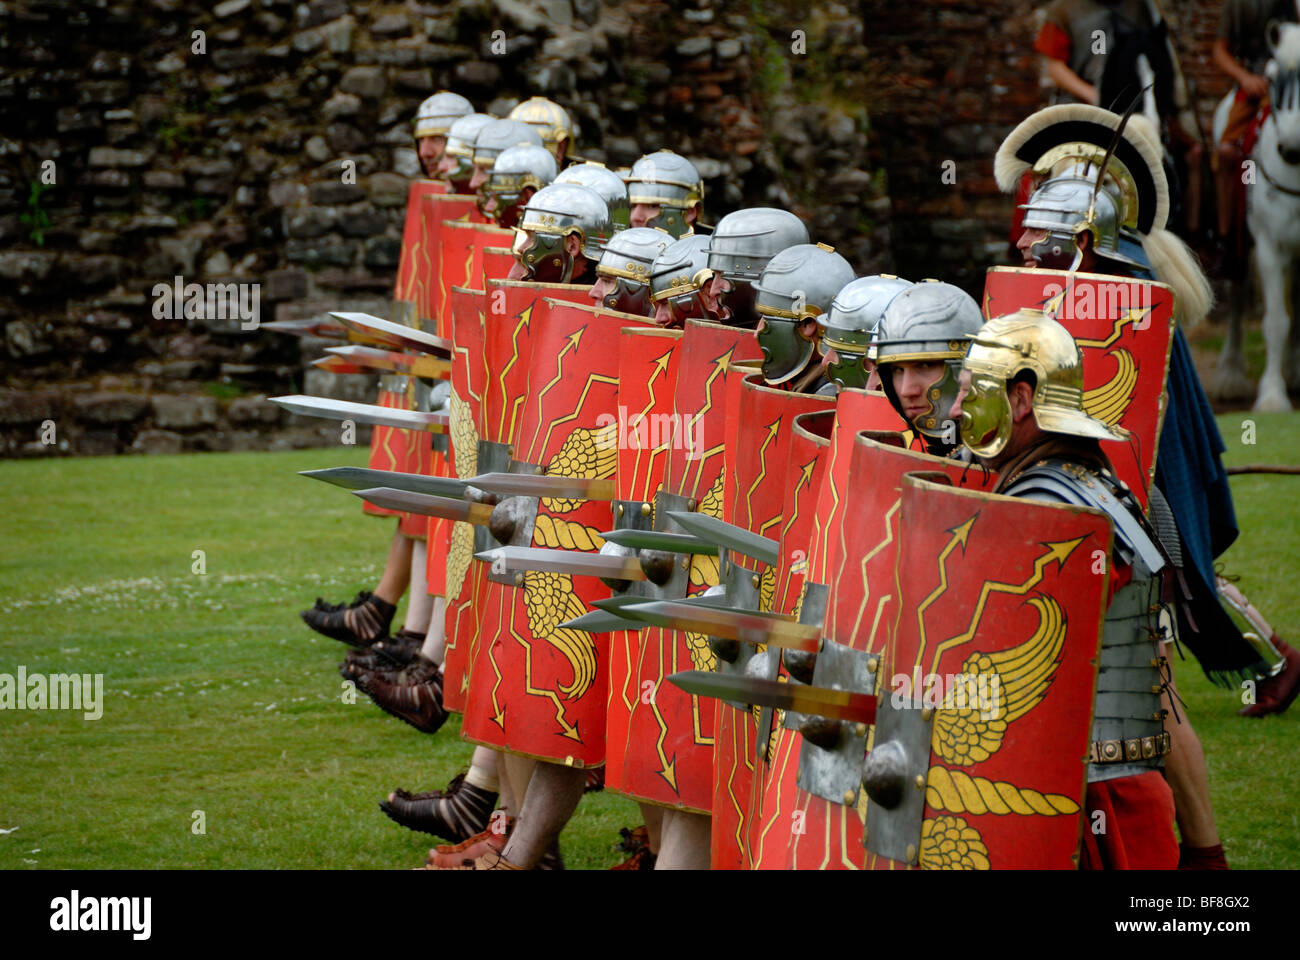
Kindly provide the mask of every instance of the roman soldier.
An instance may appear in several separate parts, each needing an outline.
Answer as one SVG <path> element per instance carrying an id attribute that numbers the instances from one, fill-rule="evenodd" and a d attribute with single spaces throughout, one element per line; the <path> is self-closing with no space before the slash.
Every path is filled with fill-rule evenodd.
<path id="1" fill-rule="evenodd" d="M 1099 440 L 1124 440 L 1128 433 L 1084 413 L 1082 353 L 1065 327 L 1032 307 L 992 319 L 974 336 L 961 370 L 959 399 L 950 412 L 960 419 L 963 444 L 986 466 L 1000 473 L 996 493 L 1101 510 L 1113 524 L 1114 547 L 1105 570 L 1111 581 L 1111 597 L 1104 622 L 1087 771 L 1087 809 L 1083 818 L 1082 868 L 1173 869 L 1180 857 L 1173 829 L 1174 796 L 1160 771 L 1171 748 L 1160 698 L 1169 685 L 1167 660 L 1156 643 L 1162 635 L 1159 573 L 1168 571 L 1167 561 L 1130 488 L 1118 480 Z M 1098 812 L 1104 816 L 1105 831 L 1092 829 Z"/>
<path id="2" fill-rule="evenodd" d="M 632 228 L 613 235 L 606 246 L 596 267 L 596 280 L 591 290 L 591 298 L 598 304 L 610 309 L 650 317 L 653 312 L 649 285 L 651 269 L 672 240 L 671 235 L 662 230 L 647 228 Z"/>
<path id="3" fill-rule="evenodd" d="M 617 232 L 628 228 L 630 221 L 630 211 L 626 185 L 620 177 L 602 164 L 590 161 L 572 164 L 561 171 L 555 179 L 555 183 L 570 183 L 586 187 L 597 193 L 606 203 L 609 209 L 613 230 Z"/>
<path id="4" fill-rule="evenodd" d="M 491 218 L 501 227 L 511 229 L 516 226 L 521 210 L 536 191 L 552 182 L 556 174 L 555 160 L 544 148 L 532 145 L 506 148 L 495 160 L 487 182 L 482 189 L 487 198 L 481 208 L 483 213 Z"/>
<path id="5" fill-rule="evenodd" d="M 472 194 L 474 189 L 469 186 L 474 174 L 473 147 L 476 137 L 483 127 L 497 119 L 487 113 L 470 113 L 453 121 L 447 135 L 445 150 L 439 165 L 439 174 L 451 184 L 453 192 L 460 194 Z"/>
<path id="6" fill-rule="evenodd" d="M 792 246 L 776 254 L 767 264 L 755 284 L 757 313 L 761 316 L 755 334 L 763 355 L 762 374 L 768 385 L 783 385 L 796 392 L 834 394 L 834 388 L 822 374 L 825 365 L 815 350 L 820 329 L 818 319 L 830 310 L 833 299 L 853 278 L 853 269 L 846 260 L 825 244 Z"/>
<path id="7" fill-rule="evenodd" d="M 559 104 L 540 96 L 535 96 L 515 106 L 508 116 L 509 119 L 526 123 L 538 132 L 546 149 L 552 153 L 559 168 L 564 168 L 569 158 L 569 147 L 574 133 L 573 122 L 569 115 Z"/>
<path id="8" fill-rule="evenodd" d="M 542 139 L 535 129 L 519 121 L 504 119 L 484 124 L 475 135 L 471 155 L 474 171 L 469 183 L 469 189 L 479 193 L 482 203 L 487 199 L 481 194 L 489 178 L 496 159 L 503 151 L 513 146 L 528 145 L 542 146 Z"/>
<path id="9" fill-rule="evenodd" d="M 654 310 L 654 320 L 659 326 L 677 329 L 683 327 L 687 320 L 694 318 L 719 323 L 721 307 L 717 299 L 709 294 L 711 274 L 707 266 L 709 237 L 705 235 L 688 234 L 667 247 L 652 265 L 650 276 L 650 297 Z"/>
<path id="10" fill-rule="evenodd" d="M 417 154 L 424 176 L 429 179 L 438 179 L 440 165 L 443 158 L 451 125 L 459 118 L 473 113 L 472 105 L 463 96 L 447 91 L 440 91 L 423 101 L 418 108 L 413 124 L 413 134 L 416 142 Z"/>
<path id="11" fill-rule="evenodd" d="M 568 183 L 549 185 L 538 192 L 528 201 L 517 229 L 513 250 L 517 260 L 510 278 L 552 283 L 567 283 L 590 278 L 589 268 L 600 261 L 604 247 L 612 234 L 609 209 L 604 200 L 591 189 Z"/>
<path id="12" fill-rule="evenodd" d="M 828 312 L 817 316 L 820 329 L 819 348 L 827 359 L 826 376 L 839 388 L 868 388 L 875 372 L 875 364 L 868 357 L 869 348 L 886 308 L 896 295 L 911 286 L 910 282 L 891 275 L 875 275 L 856 279 L 845 285 L 835 297 Z M 875 378 L 873 389 L 878 387 L 879 379 Z"/>
<path id="13" fill-rule="evenodd" d="M 999 149 L 994 165 L 1000 186 L 1009 191 L 1030 171 L 1042 179 L 1025 206 L 1028 222 L 1019 243 L 1028 268 L 1057 265 L 1114 276 L 1148 278 L 1167 283 L 1174 291 L 1180 325 L 1174 329 L 1168 376 L 1169 403 L 1155 456 L 1152 517 L 1171 556 L 1179 560 L 1184 600 L 1175 606 L 1179 638 L 1188 644 L 1213 682 L 1230 686 L 1239 676 L 1257 680 L 1257 702 L 1241 711 L 1250 716 L 1285 710 L 1300 691 L 1300 655 L 1280 639 L 1241 631 L 1219 601 L 1213 560 L 1238 536 L 1230 492 L 1220 456 L 1225 447 L 1192 360 L 1181 325 L 1196 323 L 1206 315 L 1213 300 L 1207 281 L 1184 244 L 1164 228 L 1169 204 L 1158 139 L 1142 117 L 1132 117 L 1126 127 L 1115 113 L 1076 104 L 1039 111 L 1015 129 Z M 1226 867 L 1209 803 L 1206 769 L 1198 738 L 1184 715 L 1170 730 L 1175 745 L 1166 770 L 1178 800 L 1184 866 Z"/>
<path id="14" fill-rule="evenodd" d="M 758 323 L 753 282 L 759 278 L 765 265 L 775 254 L 789 247 L 809 242 L 807 229 L 801 220 L 793 214 L 776 208 L 758 207 L 736 211 L 722 218 L 710 236 L 707 265 L 712 272 L 709 295 L 721 302 L 723 322 L 745 328 L 754 328 Z"/>
<path id="15" fill-rule="evenodd" d="M 626 179 L 628 200 L 632 208 L 632 226 L 660 228 L 677 238 L 693 233 L 702 215 L 704 188 L 699 172 L 689 160 L 671 151 L 663 150 L 641 157 L 631 168 Z"/>

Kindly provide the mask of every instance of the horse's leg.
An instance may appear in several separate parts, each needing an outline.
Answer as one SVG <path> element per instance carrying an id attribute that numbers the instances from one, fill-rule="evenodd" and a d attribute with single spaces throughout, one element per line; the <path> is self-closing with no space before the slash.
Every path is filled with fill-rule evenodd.
<path id="1" fill-rule="evenodd" d="M 1288 309 L 1287 280 L 1290 264 L 1272 240 L 1266 236 L 1257 236 L 1256 256 L 1264 303 L 1263 330 L 1267 354 L 1265 368 L 1254 409 L 1263 412 L 1285 412 L 1291 409 L 1282 372 L 1283 356 L 1287 346 L 1290 318 Z"/>
<path id="2" fill-rule="evenodd" d="M 1212 398 L 1219 401 L 1238 401 L 1247 399 L 1255 393 L 1255 386 L 1247 376 L 1243 348 L 1243 329 L 1252 301 L 1252 279 L 1248 271 L 1244 276 L 1225 280 L 1227 291 L 1227 330 L 1210 390 Z"/>

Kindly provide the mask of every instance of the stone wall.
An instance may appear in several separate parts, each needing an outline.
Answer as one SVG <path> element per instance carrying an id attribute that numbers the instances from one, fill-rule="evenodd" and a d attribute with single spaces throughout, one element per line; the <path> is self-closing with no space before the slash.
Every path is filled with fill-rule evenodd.
<path id="1" fill-rule="evenodd" d="M 246 0 L 196 4 L 175 0 L 10 0 L 0 3 L 0 396 L 0 455 L 254 448 L 338 441 L 336 426 L 284 416 L 260 398 L 300 390 L 365 399 L 374 391 L 368 378 L 333 377 L 303 366 L 321 345 L 242 327 L 238 320 L 157 316 L 154 285 L 174 282 L 258 284 L 262 320 L 344 308 L 384 314 L 397 260 L 408 178 L 417 171 L 408 125 L 421 98 L 440 88 L 454 89 L 498 115 L 535 92 L 560 101 L 578 122 L 577 154 L 619 166 L 662 146 L 687 154 L 707 177 L 706 211 L 710 221 L 739 206 L 767 203 L 788 207 L 807 219 L 814 239 L 834 244 L 862 272 L 894 269 L 908 277 L 935 275 L 976 287 L 983 268 L 1001 257 L 1008 202 L 993 187 L 990 157 L 1002 133 L 1042 101 L 1031 45 L 1036 13 L 1012 0 L 929 0 L 924 4 L 736 2 L 732 0 L 454 0 L 448 3 Z M 1199 44 L 1217 23 L 1217 3 L 1170 0 Z M 940 185 L 940 164 L 955 161 L 956 185 Z"/>

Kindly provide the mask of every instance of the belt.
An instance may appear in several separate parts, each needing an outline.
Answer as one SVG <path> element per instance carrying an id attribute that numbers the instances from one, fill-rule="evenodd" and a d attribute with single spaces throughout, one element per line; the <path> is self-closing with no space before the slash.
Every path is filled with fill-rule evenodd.
<path id="1" fill-rule="evenodd" d="M 1100 764 L 1122 762 L 1128 762 L 1165 756 L 1170 753 L 1171 747 L 1170 733 L 1164 732 L 1159 735 L 1137 738 L 1094 741 L 1090 744 L 1088 762 Z"/>

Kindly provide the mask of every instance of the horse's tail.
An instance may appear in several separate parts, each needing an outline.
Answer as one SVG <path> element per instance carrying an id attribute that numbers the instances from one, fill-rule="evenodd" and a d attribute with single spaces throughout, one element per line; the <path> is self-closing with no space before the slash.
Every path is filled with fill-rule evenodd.
<path id="1" fill-rule="evenodd" d="M 1143 245 L 1156 279 L 1170 286 L 1175 293 L 1177 315 L 1187 328 L 1199 324 L 1209 313 L 1214 303 L 1214 295 L 1208 280 L 1191 250 L 1182 240 L 1166 229 L 1155 229 L 1143 239 Z"/>

